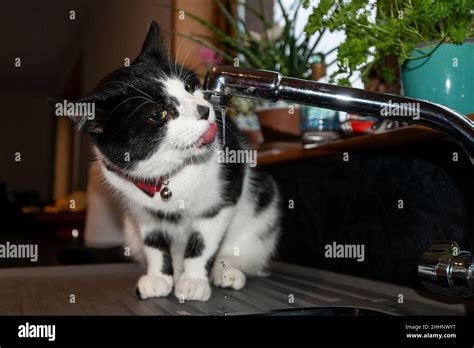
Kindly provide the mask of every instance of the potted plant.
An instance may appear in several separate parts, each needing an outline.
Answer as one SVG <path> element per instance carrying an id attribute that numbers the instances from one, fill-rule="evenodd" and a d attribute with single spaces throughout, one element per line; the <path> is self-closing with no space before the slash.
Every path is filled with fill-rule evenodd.
<path id="1" fill-rule="evenodd" d="M 233 16 L 220 0 L 215 1 L 225 19 L 233 30 L 233 34 L 227 34 L 211 23 L 202 18 L 191 13 L 185 14 L 207 28 L 214 34 L 214 36 L 178 34 L 211 49 L 226 61 L 237 66 L 259 69 L 278 71 L 287 76 L 306 79 L 311 77 L 316 67 L 311 67 L 311 59 L 317 52 L 323 57 L 337 49 L 336 47 L 328 52 L 318 52 L 318 44 L 325 30 L 321 29 L 316 36 L 310 35 L 304 33 L 300 35 L 296 32 L 295 23 L 302 5 L 303 0 L 296 0 L 289 11 L 284 7 L 281 0 L 276 0 L 283 16 L 283 26 L 274 25 L 266 18 L 262 6 L 258 10 L 244 2 L 233 2 L 238 6 L 243 6 L 262 23 L 263 33 L 257 33 L 249 30 L 244 21 Z M 276 103 L 258 103 L 255 108 L 265 140 L 299 139 L 301 135 L 301 118 L 299 106 L 280 102 Z"/>
<path id="2" fill-rule="evenodd" d="M 338 52 L 338 68 L 330 77 L 330 81 L 345 85 L 350 84 L 349 79 L 355 71 L 359 71 L 364 81 L 370 85 L 371 78 L 377 77 L 383 83 L 374 87 L 385 92 L 400 92 L 395 88 L 385 87 L 388 85 L 397 86 L 400 78 L 403 82 L 404 94 L 415 98 L 426 99 L 446 105 L 466 114 L 474 112 L 474 30 L 474 19 L 472 13 L 474 6 L 474 0 L 399 0 L 379 1 L 372 3 L 362 0 L 347 1 L 322 0 L 314 7 L 305 30 L 309 34 L 319 31 L 324 28 L 344 31 L 347 38 L 340 46 Z M 305 6 L 310 6 L 310 0 L 305 0 Z"/>

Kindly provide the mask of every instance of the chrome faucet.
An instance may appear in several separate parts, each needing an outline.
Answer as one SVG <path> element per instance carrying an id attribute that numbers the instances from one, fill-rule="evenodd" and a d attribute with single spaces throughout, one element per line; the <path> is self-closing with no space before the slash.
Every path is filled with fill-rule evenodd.
<path id="1" fill-rule="evenodd" d="M 218 108 L 225 107 L 232 96 L 275 102 L 281 100 L 342 111 L 359 113 L 382 119 L 388 118 L 409 123 L 419 124 L 436 130 L 446 135 L 461 146 L 474 166 L 474 122 L 464 115 L 439 104 L 396 95 L 372 92 L 360 89 L 339 86 L 283 76 L 278 72 L 242 68 L 231 66 L 217 66 L 208 71 L 203 84 L 203 91 L 205 98 Z M 456 242 L 437 242 L 421 257 L 418 267 L 418 272 L 422 282 L 426 287 L 434 292 L 456 296 L 474 296 L 474 268 L 470 251 L 460 251 Z M 411 112 L 401 116 L 399 112 L 389 112 L 402 109 Z"/>
<path id="2" fill-rule="evenodd" d="M 216 106 L 226 106 L 230 97 L 234 96 L 274 102 L 281 100 L 331 109 L 368 115 L 381 119 L 389 118 L 394 120 L 423 125 L 441 132 L 460 144 L 474 165 L 474 122 L 464 115 L 441 105 L 421 100 L 396 95 L 379 93 L 369 91 L 283 76 L 279 73 L 271 71 L 241 68 L 230 66 L 217 66 L 208 71 L 204 81 L 203 90 L 206 99 Z M 420 110 L 418 114 L 405 116 L 385 113 L 382 110 L 394 110 L 395 106 L 410 111 Z"/>

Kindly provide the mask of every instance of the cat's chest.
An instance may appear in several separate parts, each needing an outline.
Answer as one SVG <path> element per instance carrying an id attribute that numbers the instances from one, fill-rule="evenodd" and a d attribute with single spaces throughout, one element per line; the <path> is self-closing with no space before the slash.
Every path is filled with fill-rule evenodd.
<path id="1" fill-rule="evenodd" d="M 218 205 L 221 200 L 221 189 L 222 185 L 219 164 L 214 161 L 210 160 L 205 163 L 188 165 L 175 174 L 169 177 L 166 187 L 171 193 L 170 199 L 164 199 L 159 191 L 154 194 L 147 193 L 140 189 L 135 183 L 124 179 L 112 173 L 105 171 L 104 176 L 111 185 L 120 192 L 122 197 L 131 209 L 143 209 L 162 212 L 163 213 L 179 213 L 183 215 L 193 216 L 198 215 L 210 207 Z M 165 187 L 161 186 L 161 190 Z"/>
<path id="2" fill-rule="evenodd" d="M 221 190 L 221 182 L 219 168 L 217 163 L 210 162 L 206 165 L 196 166 L 192 165 L 188 166 L 174 176 L 170 177 L 168 187 L 172 194 L 171 199 L 164 201 L 161 196 L 156 199 L 157 206 L 164 208 L 173 207 L 171 208 L 188 209 L 192 212 L 201 210 L 203 207 L 214 204 L 220 200 Z"/>

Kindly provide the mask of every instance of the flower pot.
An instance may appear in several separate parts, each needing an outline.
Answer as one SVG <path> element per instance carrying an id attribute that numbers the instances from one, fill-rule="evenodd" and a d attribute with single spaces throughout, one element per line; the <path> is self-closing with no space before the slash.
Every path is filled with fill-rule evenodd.
<path id="1" fill-rule="evenodd" d="M 272 141 L 280 141 L 297 140 L 301 139 L 301 129 L 300 125 L 301 121 L 300 110 L 299 105 L 282 102 L 272 103 L 273 104 L 267 103 L 263 104 L 257 108 L 256 113 L 257 114 L 261 129 L 265 142 Z"/>
<path id="2" fill-rule="evenodd" d="M 427 100 L 447 106 L 465 114 L 474 113 L 474 40 L 466 40 L 464 44 L 460 45 L 450 44 L 441 44 L 432 54 L 427 57 L 408 61 L 402 68 L 402 75 L 404 95 L 415 98 Z M 413 56 L 422 55 L 430 52 L 433 48 L 432 44 L 417 48 L 412 54 Z"/>
<path id="3" fill-rule="evenodd" d="M 311 69 L 312 73 L 311 76 L 311 80 L 317 81 L 325 76 L 326 76 L 326 65 L 323 63 L 314 63 L 312 64 L 311 65 Z"/>

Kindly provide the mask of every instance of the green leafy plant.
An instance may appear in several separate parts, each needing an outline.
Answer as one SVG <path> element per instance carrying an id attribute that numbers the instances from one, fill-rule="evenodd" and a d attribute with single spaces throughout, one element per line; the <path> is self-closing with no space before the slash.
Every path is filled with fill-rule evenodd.
<path id="1" fill-rule="evenodd" d="M 255 8 L 242 1 L 233 1 L 234 5 L 245 7 L 248 13 L 252 13 L 262 24 L 263 34 L 250 31 L 245 22 L 231 13 L 220 0 L 215 0 L 217 6 L 232 30 L 232 34 L 226 33 L 210 22 L 192 13 L 186 12 L 187 16 L 201 24 L 212 32 L 212 36 L 193 34 L 175 33 L 198 43 L 212 50 L 232 65 L 237 62 L 239 66 L 258 69 L 275 70 L 289 76 L 301 78 L 309 78 L 311 74 L 310 64 L 311 59 L 318 49 L 318 44 L 326 29 L 314 30 L 311 35 L 303 33 L 300 35 L 296 33 L 295 23 L 303 1 L 299 0 L 295 1 L 290 12 L 285 8 L 280 0 L 277 1 L 283 15 L 283 27 L 274 26 L 264 14 L 263 0 L 261 0 L 259 8 Z M 327 52 L 317 52 L 327 54 L 337 49 L 337 47 Z M 314 35 L 318 35 L 315 39 L 311 39 Z"/>
<path id="2" fill-rule="evenodd" d="M 474 6 L 474 0 L 387 0 L 371 3 L 367 0 L 320 0 L 318 4 L 313 6 L 313 11 L 305 28 L 307 34 L 318 32 L 326 28 L 332 31 L 343 30 L 346 35 L 346 40 L 340 45 L 337 58 L 338 68 L 330 77 L 330 81 L 345 85 L 350 85 L 349 79 L 355 71 L 360 71 L 365 82 L 374 67 L 378 67 L 381 71 L 384 79 L 388 82 L 393 82 L 398 74 L 393 67 L 387 67 L 385 63 L 387 57 L 396 57 L 400 66 L 409 60 L 423 58 L 433 53 L 440 44 L 445 43 L 462 44 L 466 38 L 474 38 L 474 19 L 470 13 Z M 417 46 L 430 43 L 430 48 L 428 52 L 417 52 Z M 310 0 L 304 0 L 304 7 L 312 6 Z"/>

